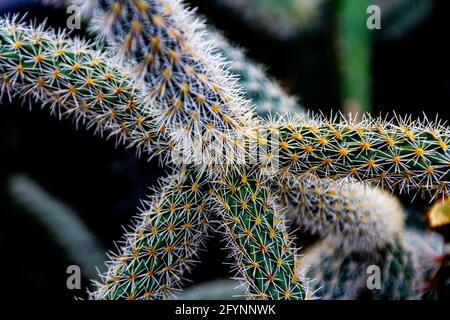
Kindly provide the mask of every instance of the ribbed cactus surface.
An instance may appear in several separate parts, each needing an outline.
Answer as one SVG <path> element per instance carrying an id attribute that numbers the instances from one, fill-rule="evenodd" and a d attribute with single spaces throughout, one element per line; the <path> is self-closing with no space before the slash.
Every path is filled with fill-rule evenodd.
<path id="1" fill-rule="evenodd" d="M 287 232 L 285 218 L 274 203 L 275 199 L 270 190 L 261 185 L 261 178 L 257 171 L 247 170 L 239 174 L 229 175 L 222 179 L 222 184 L 218 191 L 218 209 L 225 225 L 227 238 L 233 254 L 237 261 L 236 268 L 239 280 L 243 280 L 253 298 L 273 299 L 277 300 L 284 299 L 303 299 L 308 298 L 308 293 L 303 286 L 303 276 L 296 270 L 297 262 L 297 256 Z"/>
<path id="2" fill-rule="evenodd" d="M 133 229 L 128 232 L 120 244 L 120 251 L 112 255 L 108 264 L 108 271 L 97 284 L 97 290 L 90 294 L 92 299 L 126 299 L 130 300 L 141 299 L 163 299 L 172 298 L 179 289 L 185 272 L 189 270 L 196 258 L 202 246 L 208 226 L 208 220 L 210 213 L 207 209 L 202 197 L 199 197 L 199 190 L 204 187 L 204 182 L 190 179 L 192 177 L 184 171 L 179 175 L 171 176 L 161 181 L 162 188 L 154 196 L 144 203 Z"/>

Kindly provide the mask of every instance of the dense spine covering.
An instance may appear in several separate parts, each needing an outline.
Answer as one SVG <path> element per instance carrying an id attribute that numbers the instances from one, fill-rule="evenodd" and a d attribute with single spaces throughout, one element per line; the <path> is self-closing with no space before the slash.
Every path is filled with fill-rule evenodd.
<path id="1" fill-rule="evenodd" d="M 100 41 L 104 39 L 113 48 L 118 50 L 122 59 L 135 61 L 131 67 L 136 78 L 143 80 L 142 87 L 154 107 L 149 109 L 158 123 L 168 128 L 173 144 L 183 143 L 193 147 L 199 142 L 206 140 L 209 144 L 220 142 L 226 150 L 233 150 L 239 152 L 243 140 L 253 135 L 251 130 L 256 124 L 248 102 L 242 95 L 234 80 L 226 70 L 226 61 L 214 52 L 214 44 L 209 40 L 202 24 L 177 0 L 117 0 L 100 2 L 101 7 L 94 9 L 90 26 Z"/>
<path id="2" fill-rule="evenodd" d="M 99 16 L 98 21 L 91 24 L 93 30 L 124 54 L 134 58 L 136 74 L 144 80 L 143 84 L 159 109 L 154 114 L 157 121 L 174 132 L 182 130 L 182 137 L 193 140 L 206 134 L 207 141 L 219 138 L 227 148 L 233 148 L 252 135 L 256 122 L 240 92 L 233 83 L 229 74 L 225 69 L 225 61 L 204 45 L 208 39 L 199 31 L 202 26 L 196 26 L 191 16 L 175 1 L 114 1 L 103 6 L 106 10 L 94 9 L 94 15 Z M 277 259 L 278 267 L 285 271 L 282 279 L 273 278 L 274 266 L 270 261 L 260 260 L 262 273 L 269 277 L 269 282 L 260 280 L 255 272 L 244 271 L 242 278 L 252 297 L 267 298 L 304 298 L 306 295 L 302 286 L 300 277 L 296 274 L 294 253 L 285 248 L 289 243 L 285 227 L 276 221 L 270 213 L 271 208 L 266 208 L 267 217 L 261 216 L 264 221 L 256 226 L 260 234 L 276 234 L 270 239 L 272 246 L 261 255 Z M 237 241 L 249 237 L 248 230 L 234 228 L 232 233 L 226 232 L 230 245 L 243 254 L 236 256 L 240 268 L 246 269 L 256 262 L 255 254 L 261 243 Z M 269 203 L 265 193 L 261 193 L 248 207 Z M 253 210 L 245 210 L 239 214 L 243 219 L 251 221 Z M 241 191 L 248 189 L 247 194 L 258 194 L 259 190 L 254 190 L 247 184 L 240 187 Z M 241 178 L 239 171 L 231 170 L 228 176 Z M 228 202 L 233 198 L 225 197 L 224 208 L 233 207 Z M 227 218 L 228 210 L 224 209 L 223 218 Z M 222 174 L 213 171 L 213 176 Z M 234 237 L 238 231 L 243 232 Z"/>
<path id="3" fill-rule="evenodd" d="M 341 183 L 328 179 L 318 179 L 313 177 L 299 182 L 293 182 L 294 188 L 287 186 L 280 191 L 282 205 L 287 207 L 291 218 L 303 229 L 323 237 L 329 234 L 335 234 L 336 240 L 347 249 L 362 250 L 373 250 L 383 245 L 387 242 L 393 242 L 393 236 L 402 232 L 404 218 L 399 201 L 387 193 L 375 188 L 353 181 L 348 181 Z"/>
<path id="4" fill-rule="evenodd" d="M 291 299 L 302 300 L 310 298 L 307 288 L 303 287 L 303 275 L 296 269 L 298 256 L 287 232 L 285 218 L 278 209 L 270 189 L 261 184 L 261 177 L 258 170 L 254 171 L 249 170 L 243 172 L 239 175 L 229 175 L 222 178 L 221 185 L 217 191 L 218 197 L 218 204 L 217 208 L 225 226 L 225 234 L 232 250 L 231 255 L 237 262 L 236 267 L 237 279 L 241 281 L 252 299 Z"/>
<path id="5" fill-rule="evenodd" d="M 207 33 L 177 1 L 169 0 L 161 1 L 122 0 L 102 2 L 102 7 L 97 9 L 98 21 L 92 23 L 92 28 L 108 39 L 111 46 L 120 48 L 125 55 L 135 58 L 139 75 L 143 76 L 159 107 L 158 122 L 173 133 L 182 128 L 190 135 L 211 139 L 211 135 L 203 136 L 203 129 L 231 143 L 230 150 L 240 150 L 245 143 L 238 139 L 252 139 L 255 129 L 276 135 L 279 141 L 272 151 L 262 155 L 261 162 L 278 162 L 274 174 L 300 178 L 306 174 L 314 173 L 320 177 L 353 177 L 360 180 L 371 180 L 392 188 L 399 185 L 402 190 L 414 189 L 439 191 L 446 196 L 448 192 L 448 128 L 423 122 L 406 120 L 388 121 L 366 117 L 360 124 L 337 117 L 329 120 L 320 118 L 296 117 L 260 126 L 246 107 L 248 103 L 242 97 L 224 69 L 224 61 L 214 54 L 214 45 L 208 41 Z M 196 60 L 194 72 L 188 67 Z M 203 82 L 205 73 L 213 78 Z M 198 99 L 200 91 L 207 100 Z M 265 138 L 260 140 L 263 149 Z M 218 111 L 215 117 L 211 110 Z M 241 118 L 232 121 L 236 115 Z M 160 93 L 162 86 L 167 89 Z M 180 110 L 174 111 L 175 104 Z M 178 59 L 173 61 L 174 54 Z M 219 81 L 222 87 L 217 87 Z M 197 127 L 193 122 L 199 122 Z"/>
<path id="6" fill-rule="evenodd" d="M 317 124 L 310 120 L 299 119 L 280 128 L 275 125 L 275 130 L 279 132 L 281 139 L 279 154 L 281 173 L 291 171 L 295 176 L 313 172 L 318 173 L 321 177 L 329 175 L 353 176 L 362 180 L 378 180 L 391 187 L 397 184 L 405 188 L 440 189 L 445 194 L 447 190 L 445 178 L 446 148 L 446 132 L 439 133 L 440 129 L 418 123 L 386 123 L 378 119 L 374 120 L 368 119 L 361 124 L 356 125 L 339 118 L 335 121 L 317 120 Z M 115 15 L 114 8 L 101 15 L 110 22 L 109 26 L 117 25 L 118 29 L 126 31 L 126 39 L 142 39 L 143 30 L 133 35 L 131 23 L 121 21 L 122 13 L 135 10 L 125 10 L 125 5 L 132 5 L 128 2 L 124 2 Z M 145 45 L 134 52 L 130 51 L 131 55 L 139 61 L 144 61 L 145 54 L 154 50 L 153 46 L 146 44 L 143 39 Z M 122 43 L 117 39 L 111 41 L 125 49 L 130 44 Z M 353 164 L 350 157 L 355 150 L 358 155 Z M 118 31 L 107 30 L 106 35 L 114 36 Z M 146 66 L 144 74 L 148 78 L 151 73 L 146 70 L 150 68 Z M 294 136 L 293 146 L 290 148 L 289 140 Z M 414 137 L 415 130 L 419 131 L 420 137 Z M 207 114 L 203 119 L 206 123 L 209 119 Z M 189 102 L 183 106 L 189 110 Z M 438 181 L 437 177 L 444 177 L 443 181 Z M 153 30 L 151 25 L 144 29 Z M 177 4 L 169 0 L 168 4 Z M 303 168 L 297 168 L 300 162 Z M 138 17 L 135 21 L 139 21 L 139 15 L 133 14 Z M 269 125 L 269 131 L 274 126 Z"/>
<path id="7" fill-rule="evenodd" d="M 15 96 L 40 102 L 60 117 L 72 117 L 77 124 L 85 124 L 89 128 L 94 127 L 96 133 L 107 134 L 116 138 L 117 143 L 125 143 L 140 148 L 150 149 L 156 152 L 163 152 L 167 146 L 167 138 L 163 129 L 157 126 L 150 116 L 137 106 L 142 98 L 129 76 L 105 57 L 83 41 L 68 39 L 63 33 L 55 34 L 51 31 L 45 31 L 43 26 L 31 27 L 25 26 L 15 19 L 2 19 L 0 23 L 0 66 L 2 95 Z"/>
<path id="8" fill-rule="evenodd" d="M 63 37 L 55 37 L 41 30 L 34 32 L 34 30 L 15 23 L 6 21 L 5 26 L 1 33 L 3 39 L 8 45 L 2 47 L 2 59 L 7 58 L 7 64 L 2 65 L 2 70 L 5 74 L 3 81 L 4 85 L 8 85 L 8 93 L 30 93 L 37 99 L 43 101 L 50 100 L 54 102 L 51 106 L 53 110 L 69 110 L 68 114 L 72 114 L 80 121 L 86 120 L 98 126 L 99 131 L 106 130 L 118 135 L 123 139 L 127 138 L 134 142 L 133 138 L 128 137 L 124 128 L 129 123 L 137 127 L 136 120 L 140 117 L 138 112 L 141 108 L 135 108 L 132 94 L 133 90 L 125 80 L 121 73 L 108 69 L 108 65 L 98 57 L 92 58 L 93 52 L 84 47 L 79 50 L 70 45 L 69 41 Z M 145 293 L 141 290 L 145 289 L 127 282 L 123 283 L 126 273 L 119 272 L 122 264 L 118 258 L 111 260 L 108 273 L 105 277 L 105 286 L 100 286 L 98 292 L 92 295 L 96 298 L 133 298 Z M 122 256 L 126 253 L 129 258 L 130 248 L 136 249 L 139 257 L 141 247 L 139 242 L 135 245 L 129 245 L 122 247 Z M 151 291 L 143 290 L 157 298 L 167 297 L 167 294 L 154 292 L 157 288 L 151 287 Z M 167 278 L 167 292 L 171 292 L 177 281 L 173 284 Z M 42 75 L 48 75 L 52 78 L 47 82 L 40 80 Z M 28 86 L 35 84 L 39 90 L 28 91 Z M 67 97 L 60 97 L 59 92 L 67 89 Z M 139 130 L 135 136 L 146 135 L 144 130 Z M 12 77 L 6 72 L 10 70 L 19 76 Z M 294 274 L 295 267 L 292 263 L 290 267 L 290 274 Z M 120 276 L 118 282 L 114 280 L 118 272 Z M 120 81 L 114 82 L 109 86 L 108 80 Z M 137 270 L 127 276 L 134 277 Z M 135 266 L 129 260 L 126 265 Z M 181 271 L 175 267 L 173 273 Z M 162 132 L 155 129 L 156 134 Z M 180 255 L 179 259 L 183 259 L 184 255 Z M 155 235 L 151 241 L 156 241 Z M 105 90 L 109 88 L 112 92 Z M 55 43 L 59 45 L 55 48 Z"/>
<path id="9" fill-rule="evenodd" d="M 204 186 L 202 181 L 189 180 L 191 176 L 182 171 L 180 175 L 171 176 L 161 181 L 163 187 L 150 200 L 145 202 L 134 228 L 128 233 L 120 244 L 120 252 L 111 256 L 107 265 L 109 270 L 102 277 L 102 281 L 97 283 L 97 290 L 91 293 L 91 298 L 103 300 L 108 299 L 126 299 L 130 300 L 143 299 L 151 300 L 173 298 L 179 290 L 183 276 L 190 268 L 195 261 L 203 242 L 208 226 L 209 212 L 198 191 Z"/>
<path id="10" fill-rule="evenodd" d="M 298 179 L 303 176 L 312 174 L 320 178 L 330 177 L 334 179 L 352 178 L 361 181 L 370 181 L 391 189 L 398 187 L 400 191 L 420 190 L 444 196 L 449 195 L 449 164 L 450 156 L 448 147 L 449 139 L 449 129 L 445 126 L 432 124 L 426 120 L 422 122 L 402 119 L 387 121 L 377 118 L 365 117 L 359 124 L 341 117 L 328 120 L 319 118 L 315 120 L 294 117 L 293 119 L 282 119 L 277 123 L 269 124 L 268 130 L 276 137 L 275 143 L 262 139 L 263 143 L 274 148 L 264 155 L 267 165 L 275 166 L 274 173 Z"/>
<path id="11" fill-rule="evenodd" d="M 342 209 L 336 208 L 332 212 L 339 217 L 322 228 L 321 235 L 327 236 L 320 243 L 306 253 L 302 263 L 309 266 L 307 276 L 316 280 L 310 285 L 317 296 L 326 299 L 388 299 L 392 300 L 415 299 L 419 297 L 425 273 L 422 269 L 424 263 L 417 258 L 418 252 L 422 255 L 422 248 L 415 248 L 414 244 L 403 230 L 404 221 L 404 213 L 398 201 L 393 197 L 375 190 L 367 190 L 368 203 L 358 210 L 358 200 L 361 204 L 363 192 L 357 185 L 343 185 L 347 192 L 354 192 L 355 206 L 344 208 L 346 218 L 338 215 Z M 341 205 L 350 204 L 336 199 L 335 204 Z M 343 229 L 340 225 L 340 220 L 345 221 Z"/>

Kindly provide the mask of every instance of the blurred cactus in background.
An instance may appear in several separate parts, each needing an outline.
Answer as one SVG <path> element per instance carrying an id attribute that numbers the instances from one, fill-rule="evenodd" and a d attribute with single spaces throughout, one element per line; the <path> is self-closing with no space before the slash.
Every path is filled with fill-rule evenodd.
<path id="1" fill-rule="evenodd" d="M 258 25 L 264 30 L 276 35 L 282 39 L 286 39 L 295 36 L 301 32 L 307 30 L 317 27 L 320 23 L 321 9 L 328 0 L 220 0 L 217 5 L 233 10 L 235 14 L 241 15 L 245 19 L 249 25 Z"/>
<path id="2" fill-rule="evenodd" d="M 94 45 L 36 24 L 25 24 L 18 17 L 2 19 L 0 25 L 0 67 L 3 100 L 15 102 L 19 98 L 31 106 L 40 105 L 59 118 L 69 118 L 77 124 L 149 158 L 157 157 L 169 174 L 142 204 L 128 231 L 109 256 L 106 268 L 89 297 L 95 299 L 166 299 L 170 298 L 205 299 L 204 291 L 217 292 L 208 298 L 291 299 L 327 298 L 332 299 L 412 299 L 431 296 L 430 282 L 442 267 L 442 240 L 431 241 L 421 233 L 405 231 L 404 212 L 399 200 L 381 189 L 404 193 L 415 192 L 432 199 L 447 198 L 449 191 L 449 128 L 440 122 L 397 117 L 393 119 L 367 116 L 356 119 L 339 116 L 319 116 L 306 111 L 259 67 L 215 30 L 207 27 L 179 0 L 113 0 L 82 2 L 82 14 Z M 201 260 L 202 250 L 212 235 L 220 235 L 226 242 L 235 282 L 218 282 L 180 292 L 186 278 Z M 31 184 L 17 179 L 10 183 L 15 201 L 27 204 L 38 193 L 37 203 L 54 204 L 35 211 L 59 243 L 67 241 L 58 230 L 65 220 L 78 227 L 77 235 L 89 234 L 73 213 Z M 273 24 L 280 37 L 287 38 L 312 25 L 325 1 L 266 1 L 250 4 L 252 14 L 268 5 L 283 9 L 268 9 L 284 26 Z M 323 239 L 301 259 L 293 230 L 298 227 L 305 233 L 296 233 L 297 239 L 310 232 Z M 381 289 L 367 291 L 367 270 L 374 264 L 382 271 Z M 89 264 L 89 258 L 74 254 L 76 241 L 63 249 L 74 259 Z M 349 76 L 345 83 L 350 88 L 360 82 Z M 81 4 L 77 1 L 50 1 L 54 4 Z M 370 93 L 358 102 L 369 106 Z M 222 148 L 227 152 L 224 162 L 219 162 Z M 154 168 L 148 166 L 143 171 L 147 177 Z M 60 208 L 61 216 L 54 214 L 54 207 Z M 343 31 L 342 39 L 349 40 L 350 36 Z M 247 2 L 227 1 L 240 6 Z M 364 68 L 365 79 L 371 73 Z M 43 210 L 52 218 L 43 218 Z"/>
<path id="3" fill-rule="evenodd" d="M 243 291 L 236 287 L 236 282 L 231 280 L 216 280 L 205 283 L 192 286 L 183 292 L 178 298 L 182 300 L 239 300 L 246 296 Z"/>
<path id="4" fill-rule="evenodd" d="M 68 254 L 70 259 L 81 267 L 85 276 L 92 279 L 103 266 L 105 257 L 104 250 L 96 237 L 85 225 L 79 218 L 77 213 L 60 201 L 51 196 L 31 179 L 23 175 L 15 175 L 10 178 L 9 183 L 9 191 L 12 199 L 18 206 L 23 207 L 23 211 L 29 214 L 42 224 L 53 237 L 57 243 L 62 247 L 64 252 Z"/>

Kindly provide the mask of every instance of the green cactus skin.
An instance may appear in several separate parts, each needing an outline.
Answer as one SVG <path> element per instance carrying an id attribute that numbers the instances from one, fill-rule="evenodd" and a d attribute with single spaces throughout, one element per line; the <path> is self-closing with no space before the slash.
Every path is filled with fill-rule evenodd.
<path id="1" fill-rule="evenodd" d="M 202 247 L 208 227 L 209 212 L 203 200 L 199 195 L 199 191 L 203 186 L 202 181 L 190 180 L 191 176 L 182 171 L 181 175 L 175 175 L 161 181 L 161 191 L 154 196 L 150 201 L 146 201 L 133 230 L 126 234 L 124 239 L 120 246 L 120 252 L 111 256 L 107 265 L 109 270 L 102 277 L 102 281 L 97 283 L 97 290 L 91 293 L 90 298 L 98 300 L 109 300 L 126 299 L 131 300 L 144 299 L 148 300 L 173 298 L 179 290 L 183 276 L 197 259 L 198 252 Z"/>
<path id="2" fill-rule="evenodd" d="M 238 274 L 237 279 L 241 280 L 249 293 L 251 299 L 295 299 L 300 300 L 309 299 L 309 293 L 302 283 L 303 278 L 300 272 L 296 271 L 297 256 L 287 232 L 285 219 L 274 203 L 275 198 L 268 189 L 261 185 L 261 178 L 259 170 L 247 170 L 240 173 L 223 177 L 220 187 L 217 191 L 218 204 L 217 208 L 224 222 L 226 230 L 225 234 L 232 250 L 232 255 L 237 261 L 236 270 Z"/>
<path id="3" fill-rule="evenodd" d="M 415 263 L 411 252 L 406 249 L 401 239 L 397 237 L 392 243 L 386 243 L 385 246 L 374 251 L 348 251 L 343 247 L 336 246 L 333 242 L 333 237 L 328 237 L 322 244 L 308 252 L 304 263 L 310 265 L 307 276 L 316 280 L 311 282 L 311 288 L 319 298 L 331 300 L 340 300 L 357 299 L 363 295 L 372 299 L 404 300 L 417 298 L 417 288 Z M 370 265 L 378 266 L 381 271 L 381 289 L 367 289 L 367 282 L 368 276 L 367 270 Z"/>
<path id="4" fill-rule="evenodd" d="M 265 154 L 266 163 L 275 167 L 275 174 L 296 178 L 311 174 L 323 178 L 330 177 L 336 179 L 351 178 L 361 181 L 369 181 L 391 189 L 397 188 L 401 191 L 417 190 L 431 192 L 434 196 L 441 195 L 446 197 L 449 193 L 449 133 L 447 127 L 433 124 L 424 119 L 424 122 L 398 119 L 387 122 L 379 118 L 375 119 L 366 117 L 358 124 L 342 119 L 318 119 L 316 122 L 295 117 L 292 119 L 282 120 L 277 124 L 271 124 L 270 129 L 277 137 L 273 151 Z M 267 139 L 263 138 L 262 143 L 268 144 Z"/>

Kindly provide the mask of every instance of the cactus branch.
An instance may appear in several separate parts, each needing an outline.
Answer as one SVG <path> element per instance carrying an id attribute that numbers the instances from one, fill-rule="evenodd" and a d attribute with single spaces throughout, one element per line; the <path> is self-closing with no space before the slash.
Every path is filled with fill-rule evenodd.
<path id="1" fill-rule="evenodd" d="M 190 176 L 183 172 L 179 175 L 175 175 L 161 180 L 161 190 L 155 192 L 151 199 L 145 202 L 133 229 L 126 234 L 120 245 L 120 253 L 110 255 L 107 273 L 102 276 L 102 281 L 97 283 L 97 290 L 91 293 L 90 298 L 103 300 L 129 299 L 127 300 L 144 299 L 148 300 L 173 298 L 179 290 L 185 272 L 189 271 L 203 245 L 208 226 L 209 212 L 198 193 L 202 183 L 190 180 Z"/>

